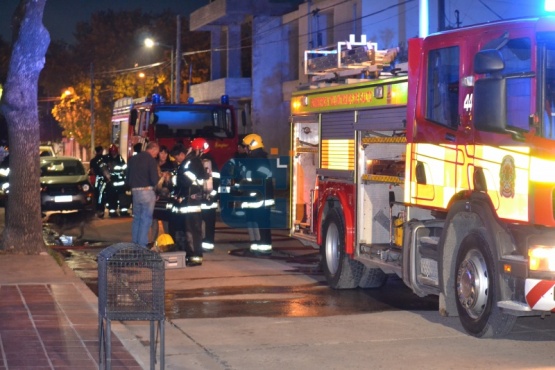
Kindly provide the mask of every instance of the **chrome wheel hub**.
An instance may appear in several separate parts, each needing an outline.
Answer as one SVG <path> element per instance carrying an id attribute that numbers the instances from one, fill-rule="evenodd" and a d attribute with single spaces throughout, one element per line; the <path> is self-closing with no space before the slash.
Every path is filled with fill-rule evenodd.
<path id="1" fill-rule="evenodd" d="M 483 255 L 477 250 L 472 250 L 467 253 L 464 259 L 458 267 L 456 283 L 456 288 L 458 299 L 461 305 L 467 312 L 470 317 L 477 320 L 483 313 L 486 307 L 489 291 L 489 275 Z"/>
<path id="2" fill-rule="evenodd" d="M 335 223 L 331 223 L 327 230 L 325 245 L 326 265 L 327 263 L 328 270 L 331 274 L 335 274 L 337 271 L 339 266 L 340 252 L 338 243 L 339 235 L 338 229 Z"/>

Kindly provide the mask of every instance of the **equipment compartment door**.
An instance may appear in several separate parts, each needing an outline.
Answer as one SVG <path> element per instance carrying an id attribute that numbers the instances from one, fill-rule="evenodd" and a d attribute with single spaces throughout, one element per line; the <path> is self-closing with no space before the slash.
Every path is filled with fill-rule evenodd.
<path id="1" fill-rule="evenodd" d="M 315 203 L 317 195 L 316 182 L 316 170 L 319 166 L 319 144 L 320 146 L 319 123 L 316 116 L 309 117 L 296 117 L 292 127 L 292 174 L 291 179 L 292 183 L 291 192 L 292 190 L 291 218 L 292 234 L 297 234 L 308 236 L 313 235 L 313 223 L 315 212 Z"/>

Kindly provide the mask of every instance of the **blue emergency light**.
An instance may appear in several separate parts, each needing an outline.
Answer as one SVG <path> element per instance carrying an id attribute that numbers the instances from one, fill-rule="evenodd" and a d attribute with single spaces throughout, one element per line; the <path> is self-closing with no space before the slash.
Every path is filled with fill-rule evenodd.
<path id="1" fill-rule="evenodd" d="M 229 96 L 227 95 L 222 95 L 221 98 L 221 104 L 224 105 L 229 105 Z"/>
<path id="2" fill-rule="evenodd" d="M 555 0 L 545 0 L 544 6 L 544 10 L 547 12 L 555 12 Z"/>
<path id="3" fill-rule="evenodd" d="M 194 99 L 193 97 L 189 97 L 187 101 L 188 104 L 192 104 L 194 103 Z"/>
<path id="4" fill-rule="evenodd" d="M 152 103 L 157 104 L 159 104 L 161 102 L 161 98 L 159 94 L 153 94 L 152 97 Z"/>

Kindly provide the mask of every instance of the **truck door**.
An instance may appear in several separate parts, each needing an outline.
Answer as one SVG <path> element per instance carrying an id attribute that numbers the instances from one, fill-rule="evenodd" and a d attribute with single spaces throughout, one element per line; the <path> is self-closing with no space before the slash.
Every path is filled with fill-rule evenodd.
<path id="1" fill-rule="evenodd" d="M 534 71 L 536 65 L 532 53 L 532 29 L 521 28 L 508 31 L 502 30 L 483 35 L 480 50 L 488 50 L 495 49 L 503 62 L 503 68 L 500 72 L 485 73 L 476 77 L 475 86 L 476 93 L 479 95 L 478 86 L 485 82 L 494 80 L 501 81 L 503 88 L 497 93 L 485 94 L 490 98 L 485 102 L 480 96 L 474 105 L 475 146 L 473 151 L 469 152 L 469 162 L 473 164 L 474 172 L 468 171 L 469 175 L 474 174 L 473 186 L 478 190 L 487 192 L 499 217 L 509 219 L 524 221 L 529 221 L 529 171 L 530 156 L 533 145 L 527 137 L 531 129 L 531 117 L 535 112 L 535 102 L 534 95 L 536 80 Z M 490 115 L 492 105 L 500 106 L 502 124 L 505 129 L 498 132 L 482 125 L 485 120 L 481 118 Z M 493 103 L 498 100 L 502 103 Z M 547 132 L 550 127 L 545 127 Z"/>
<path id="2" fill-rule="evenodd" d="M 463 40 L 456 38 L 449 39 L 442 35 L 430 37 L 424 41 L 421 67 L 414 125 L 412 132 L 413 144 L 408 146 L 410 162 L 409 172 L 411 180 L 407 196 L 410 203 L 418 205 L 445 208 L 453 194 L 463 185 L 464 178 L 460 172 L 464 159 L 464 152 L 458 147 L 470 140 L 466 126 L 470 112 L 464 112 L 465 98 L 469 99 L 469 89 L 463 86 L 461 79 L 464 73 L 464 65 L 461 61 L 464 50 Z"/>

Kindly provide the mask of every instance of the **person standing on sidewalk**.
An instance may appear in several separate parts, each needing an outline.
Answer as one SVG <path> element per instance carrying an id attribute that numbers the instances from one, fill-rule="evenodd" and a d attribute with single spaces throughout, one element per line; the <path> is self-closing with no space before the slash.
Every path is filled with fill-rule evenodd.
<path id="1" fill-rule="evenodd" d="M 156 200 L 155 187 L 160 179 L 156 157 L 159 151 L 159 145 L 155 142 L 149 142 L 146 147 L 145 151 L 131 157 L 129 160 L 126 172 L 127 185 L 131 188 L 132 194 L 133 211 L 132 234 L 132 242 L 141 246 L 147 247 L 149 230 L 152 222 L 154 207 Z"/>

